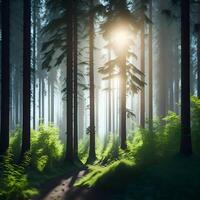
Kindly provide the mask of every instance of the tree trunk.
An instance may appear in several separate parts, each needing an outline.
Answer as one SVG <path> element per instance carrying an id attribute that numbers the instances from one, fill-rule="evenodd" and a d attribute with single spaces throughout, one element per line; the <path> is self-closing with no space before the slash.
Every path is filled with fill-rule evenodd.
<path id="1" fill-rule="evenodd" d="M 181 46 L 182 44 L 181 53 L 181 62 L 182 60 L 181 69 L 181 85 L 182 89 L 181 94 L 181 138 L 180 149 L 180 153 L 186 156 L 188 156 L 192 154 L 191 134 L 190 113 L 190 1 L 188 0 L 182 0 L 181 3 Z"/>
<path id="2" fill-rule="evenodd" d="M 24 22 L 23 31 L 23 122 L 22 141 L 22 156 L 28 151 L 30 150 L 30 110 L 31 84 L 31 57 L 31 51 L 30 47 L 31 37 L 31 0 L 24 0 L 24 7 L 23 24 Z"/>
<path id="3" fill-rule="evenodd" d="M 48 81 L 48 123 L 51 123 L 51 94 L 52 96 L 51 91 L 51 84 L 52 84 L 50 80 L 50 76 L 49 74 Z"/>
<path id="4" fill-rule="evenodd" d="M 45 85 L 44 76 L 44 72 L 42 72 L 42 81 L 41 79 L 42 87 L 42 94 L 41 98 L 42 104 L 42 123 L 44 123 L 44 118 L 45 112 L 44 114 L 45 110 L 45 105 L 44 101 L 45 97 Z"/>
<path id="5" fill-rule="evenodd" d="M 120 78 L 119 95 L 119 102 L 120 106 L 119 107 L 119 121 L 120 125 L 119 126 L 119 130 L 121 141 L 121 147 L 122 149 L 126 149 L 127 145 L 126 144 L 126 56 L 124 55 L 121 56 L 120 65 Z"/>
<path id="6" fill-rule="evenodd" d="M 153 74 L 152 59 L 153 55 L 152 50 L 152 25 L 150 22 L 149 27 L 149 131 L 152 132 L 153 126 Z M 149 5 L 149 17 L 151 21 L 152 19 L 152 0 L 150 0 Z"/>
<path id="7" fill-rule="evenodd" d="M 198 25 L 197 36 L 197 77 L 198 75 L 197 80 L 197 95 L 199 99 L 200 97 L 200 25 Z"/>
<path id="8" fill-rule="evenodd" d="M 37 128 L 36 127 L 36 105 L 35 107 L 36 101 L 36 74 L 35 75 L 36 71 L 36 3 L 37 2 L 33 1 L 34 5 L 33 6 L 33 38 L 32 36 L 33 42 L 33 52 L 32 56 L 33 64 L 33 102 L 32 100 L 33 104 L 33 108 L 32 106 L 33 112 L 33 129 Z"/>
<path id="9" fill-rule="evenodd" d="M 73 19 L 74 19 L 73 23 L 73 27 L 74 45 L 73 43 L 74 49 L 73 47 L 74 53 L 74 156 L 77 160 L 78 156 L 78 128 L 77 119 L 78 105 L 78 101 L 77 97 L 78 93 L 77 80 L 78 82 L 77 77 L 78 70 L 77 67 L 77 47 L 78 43 L 77 32 L 77 11 L 76 13 L 77 7 L 77 1 L 75 1 L 74 6 L 74 15 Z"/>
<path id="10" fill-rule="evenodd" d="M 145 75 L 145 38 L 144 31 L 145 33 L 144 26 L 144 13 L 142 13 L 141 24 L 141 45 L 140 43 L 141 47 L 141 73 L 142 71 Z M 145 89 L 144 87 L 141 91 L 141 95 L 140 110 L 140 122 L 141 128 L 145 128 Z M 145 81 L 143 76 L 142 81 Z"/>
<path id="11" fill-rule="evenodd" d="M 10 55 L 10 8 L 10 1 L 8 0 L 2 0 L 1 3 L 2 8 L 1 12 L 2 34 L 2 39 L 1 60 L 1 68 L 2 66 L 1 75 L 1 122 L 0 143 L 0 155 L 4 154 L 7 150 L 9 146 L 9 115 L 10 85 L 10 65 L 9 61 Z"/>
<path id="12" fill-rule="evenodd" d="M 113 127 L 113 136 L 115 136 L 115 130 L 116 132 L 115 126 L 116 128 L 115 119 L 116 106 L 115 108 L 116 105 L 115 96 L 115 91 L 114 80 L 113 82 L 112 95 L 113 99 L 112 97 L 112 102 L 113 106 L 112 104 L 113 108 L 112 113 L 113 123 L 112 121 Z"/>
<path id="13" fill-rule="evenodd" d="M 54 123 L 54 81 L 52 78 L 51 83 L 51 90 L 50 88 L 51 92 L 51 101 L 50 105 L 51 103 L 51 109 L 50 107 L 51 113 L 51 120 L 50 118 L 51 123 Z"/>
<path id="14" fill-rule="evenodd" d="M 69 162 L 73 162 L 73 118 L 73 53 L 72 49 L 73 45 L 73 36 L 72 32 L 73 28 L 73 0 L 69 0 L 68 2 L 67 23 L 67 70 L 66 68 L 67 75 L 66 73 L 67 79 L 67 134 L 67 139 L 66 156 L 66 160 Z"/>
<path id="15" fill-rule="evenodd" d="M 110 134 L 112 130 L 111 129 L 111 104 L 112 106 L 111 101 L 111 91 L 112 93 L 111 88 L 111 78 L 109 78 L 108 83 L 108 108 L 109 106 L 108 111 L 108 121 L 109 125 L 108 123 L 108 130 Z M 109 50 L 108 55 L 109 53 L 108 58 L 110 62 L 111 59 L 111 52 L 109 49 L 108 52 Z M 111 74 L 108 75 L 111 77 Z"/>
<path id="16" fill-rule="evenodd" d="M 95 160 L 96 159 L 95 146 L 95 113 L 94 88 L 95 90 L 94 85 L 94 12 L 92 11 L 93 7 L 93 0 L 90 0 L 90 6 L 91 12 L 89 18 L 89 75 L 90 91 L 89 89 L 90 97 L 90 143 L 89 152 L 89 156 L 88 160 L 91 161 Z"/>
<path id="17" fill-rule="evenodd" d="M 41 115 L 42 117 L 41 112 L 41 89 L 42 91 L 41 87 L 42 83 L 41 85 L 41 71 L 39 74 L 39 82 L 38 95 L 38 105 L 39 119 L 39 126 L 41 123 L 41 117 L 42 119 Z"/>

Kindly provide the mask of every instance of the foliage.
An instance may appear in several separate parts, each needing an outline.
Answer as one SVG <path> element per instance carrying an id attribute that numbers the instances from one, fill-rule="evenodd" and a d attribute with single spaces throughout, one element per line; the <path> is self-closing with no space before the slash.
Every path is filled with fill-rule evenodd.
<path id="1" fill-rule="evenodd" d="M 60 140 L 59 137 L 59 132 L 57 128 L 52 125 L 46 126 L 42 124 L 41 124 L 38 130 L 39 131 L 32 130 L 31 133 L 31 163 L 33 167 L 40 171 L 42 171 L 46 168 L 52 168 L 54 162 L 54 164 L 60 160 L 63 154 L 63 145 Z M 11 151 L 15 156 L 15 158 L 19 158 L 20 153 L 21 139 L 21 129 L 17 128 L 12 134 L 11 141 Z"/>
<path id="2" fill-rule="evenodd" d="M 123 151 L 119 147 L 117 140 L 112 137 L 109 138 L 106 143 L 107 145 L 105 149 L 103 149 L 101 158 L 99 162 L 99 166 L 89 167 L 91 172 L 78 183 L 78 185 L 81 185 L 99 187 L 105 189 L 106 185 L 110 188 L 116 188 L 117 191 L 121 185 L 122 187 L 121 180 L 123 176 L 126 180 L 126 173 L 129 174 L 129 178 L 126 181 L 130 180 L 132 174 L 134 179 L 135 176 L 140 174 L 138 169 L 142 169 L 146 166 L 150 166 L 163 160 L 173 156 L 178 152 L 180 131 L 180 118 L 174 112 L 169 112 L 169 114 L 163 119 L 165 123 L 161 122 L 154 122 L 154 129 L 153 133 L 146 130 L 140 129 L 134 133 L 132 138 L 130 137 L 127 143 L 127 149 Z M 129 166 L 134 171 L 129 171 L 126 167 Z M 130 163 L 134 163 L 134 165 L 128 165 L 127 162 Z M 124 158 L 128 159 L 124 163 Z M 131 173 L 136 171 L 137 173 Z M 116 180 L 113 180 L 115 176 Z M 124 173 L 124 175 L 120 175 Z"/>
<path id="3" fill-rule="evenodd" d="M 42 171 L 47 167 L 52 168 L 54 162 L 58 162 L 61 157 L 63 154 L 63 144 L 61 144 L 61 142 L 59 138 L 59 132 L 57 128 L 52 125 L 46 126 L 41 124 L 38 131 L 33 131 L 32 134 L 32 144 L 31 148 L 32 160 L 33 165 L 40 171 Z"/>
<path id="4" fill-rule="evenodd" d="M 79 142 L 78 155 L 81 161 L 84 163 L 87 161 L 88 153 L 89 147 L 88 149 L 89 145 L 89 140 L 86 138 L 83 139 Z"/>
<path id="5" fill-rule="evenodd" d="M 133 170 L 134 163 L 127 160 L 119 160 L 121 161 L 117 161 L 108 166 L 104 167 L 100 167 L 96 166 L 94 167 L 90 166 L 91 173 L 88 174 L 84 177 L 78 182 L 76 183 L 77 187 L 79 185 L 84 185 L 89 187 L 93 186 L 97 188 L 100 188 L 106 190 L 117 190 L 123 187 L 121 184 L 120 179 L 122 182 L 126 182 L 128 185 L 128 181 L 130 181 L 130 178 L 129 178 L 133 172 L 132 168 Z"/>
<path id="6" fill-rule="evenodd" d="M 143 80 L 144 74 L 132 63 L 127 61 L 129 57 L 137 59 L 137 55 L 133 51 L 132 45 L 133 47 L 133 40 L 130 36 L 134 34 L 138 31 L 138 19 L 129 9 L 129 4 L 125 1 L 116 1 L 104 1 L 106 2 L 105 6 L 101 5 L 97 10 L 100 10 L 100 12 L 105 18 L 100 27 L 102 34 L 104 38 L 107 42 L 107 48 L 111 53 L 111 50 L 115 53 L 116 57 L 110 60 L 104 64 L 104 66 L 99 68 L 99 72 L 103 75 L 103 79 L 106 80 L 112 79 L 121 75 L 121 68 L 125 67 L 126 71 L 127 87 L 128 91 L 131 92 L 136 93 L 143 88 L 145 84 Z M 124 37 L 126 37 L 127 43 L 124 47 L 120 46 L 120 50 L 116 46 L 117 40 L 113 39 L 115 34 L 121 30 L 127 32 Z M 126 61 L 124 65 L 126 66 L 122 66 L 122 53 Z M 104 12 L 101 11 L 104 10 Z"/>
<path id="7" fill-rule="evenodd" d="M 192 122 L 191 126 L 192 132 L 192 136 L 193 148 L 194 152 L 198 154 L 199 156 L 200 154 L 200 131 L 199 133 L 200 127 L 200 99 L 199 99 L 196 97 L 192 97 L 191 100 L 191 110 L 192 116 L 191 114 Z"/>
<path id="8" fill-rule="evenodd" d="M 15 199 L 18 200 L 22 200 L 30 198 L 32 196 L 37 194 L 37 190 L 29 187 L 28 180 L 25 169 L 27 167 L 27 163 L 29 163 L 29 158 L 30 157 L 26 156 L 24 161 L 19 165 L 14 164 L 13 159 L 13 155 L 9 152 L 2 158 L 2 162 L 0 164 L 0 199 L 3 200 L 11 200 Z"/>

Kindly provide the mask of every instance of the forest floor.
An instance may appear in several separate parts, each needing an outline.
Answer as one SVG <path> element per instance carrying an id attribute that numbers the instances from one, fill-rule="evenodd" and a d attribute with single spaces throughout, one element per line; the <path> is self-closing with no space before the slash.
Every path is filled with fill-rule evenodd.
<path id="1" fill-rule="evenodd" d="M 85 170 L 78 170 L 74 172 L 72 172 L 74 173 L 66 177 L 66 175 L 58 177 L 50 181 L 42 187 L 41 187 L 40 191 L 40 195 L 33 198 L 31 199 L 34 200 L 101 200 L 106 198 L 103 198 L 102 193 L 100 193 L 94 190 L 87 188 L 80 187 L 78 188 L 73 186 L 76 181 L 85 175 L 88 172 Z"/>
<path id="2" fill-rule="evenodd" d="M 108 175 L 108 180 L 104 177 L 102 178 L 104 186 L 106 184 L 112 187 L 112 182 L 118 181 L 118 187 L 114 191 L 110 189 L 106 191 L 100 188 L 75 187 L 73 186 L 75 182 L 86 174 L 88 172 L 85 170 L 78 170 L 72 173 L 68 176 L 62 176 L 55 179 L 46 184 L 41 189 L 41 195 L 32 199 L 33 200 L 170 200 L 168 199 L 175 200 L 193 200 L 199 199 L 200 193 L 200 178 L 200 161 L 199 157 L 193 156 L 190 158 L 183 158 L 178 156 L 168 160 L 162 161 L 156 164 L 144 167 L 141 172 L 138 176 L 128 176 L 131 181 L 127 182 L 122 180 L 120 175 L 115 176 L 114 180 Z M 121 186 L 126 186 L 124 187 L 121 191 Z"/>

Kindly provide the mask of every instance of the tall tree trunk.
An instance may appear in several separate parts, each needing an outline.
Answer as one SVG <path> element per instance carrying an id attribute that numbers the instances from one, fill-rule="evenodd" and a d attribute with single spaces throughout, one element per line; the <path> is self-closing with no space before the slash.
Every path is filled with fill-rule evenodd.
<path id="1" fill-rule="evenodd" d="M 116 132 L 115 126 L 116 128 L 115 119 L 115 115 L 116 109 L 115 105 L 116 107 L 115 96 L 115 90 L 114 81 L 113 79 L 112 93 L 112 98 L 113 96 L 112 100 L 112 104 L 113 108 L 112 113 L 113 123 L 112 121 L 113 127 L 113 136 L 115 136 L 115 130 Z"/>
<path id="2" fill-rule="evenodd" d="M 33 110 L 33 129 L 37 128 L 36 127 L 36 1 L 33 1 L 33 38 L 32 36 L 33 42 L 33 52 L 32 56 L 33 70 L 33 102 L 32 100 L 33 104 L 32 108 Z"/>
<path id="3" fill-rule="evenodd" d="M 197 95 L 199 99 L 200 97 L 200 24 L 198 24 L 197 27 L 198 31 L 197 29 L 197 77 L 198 75 L 197 80 Z"/>
<path id="4" fill-rule="evenodd" d="M 110 77 L 108 81 L 108 124 L 109 122 L 108 126 L 108 130 L 110 134 L 112 130 L 111 129 L 111 104 L 112 106 L 111 101 L 111 91 L 112 93 L 111 88 L 111 74 L 109 74 Z M 108 51 L 109 56 L 108 54 L 108 59 L 110 62 L 111 58 L 111 51 L 109 50 L 108 49 L 109 53 Z"/>
<path id="5" fill-rule="evenodd" d="M 52 78 L 51 85 L 51 90 L 50 88 L 51 92 L 51 104 L 50 102 L 51 106 L 51 110 L 50 108 L 51 112 L 51 119 L 50 120 L 53 124 L 54 122 L 54 81 Z"/>
<path id="6" fill-rule="evenodd" d="M 152 50 L 153 52 L 152 45 L 152 25 L 150 22 L 149 27 L 149 131 L 152 132 L 153 126 L 153 72 L 152 61 L 153 63 L 152 59 L 153 55 Z M 152 0 L 150 0 L 149 5 L 149 17 L 152 22 Z"/>
<path id="7" fill-rule="evenodd" d="M 90 91 L 89 89 L 90 97 L 90 143 L 89 152 L 89 156 L 88 160 L 91 161 L 95 160 L 96 159 L 95 146 L 95 112 L 94 89 L 95 91 L 94 84 L 94 12 L 92 11 L 94 4 L 93 0 L 90 0 L 90 8 L 89 25 L 89 75 Z"/>
<path id="8" fill-rule="evenodd" d="M 31 0 L 24 0 L 24 7 L 23 24 L 24 22 L 23 29 L 23 123 L 22 142 L 22 156 L 26 152 L 30 150 L 30 108 L 31 86 L 31 60 L 30 62 L 31 55 L 31 51 L 30 47 L 31 37 Z"/>
<path id="9" fill-rule="evenodd" d="M 66 68 L 67 75 L 66 73 L 67 79 L 67 134 L 67 139 L 66 156 L 66 160 L 69 162 L 73 162 L 73 118 L 73 50 L 72 52 L 73 46 L 73 36 L 72 32 L 73 28 L 73 0 L 69 0 L 68 2 L 67 23 L 67 70 Z"/>
<path id="10" fill-rule="evenodd" d="M 42 91 L 41 87 L 42 83 L 41 85 L 41 72 L 39 72 L 39 82 L 38 95 L 38 105 L 39 119 L 39 126 L 41 123 L 41 117 L 42 119 L 41 110 L 41 89 Z"/>
<path id="11" fill-rule="evenodd" d="M 42 87 L 42 94 L 41 98 L 42 104 L 42 123 L 44 123 L 45 111 L 45 105 L 44 101 L 45 97 L 45 85 L 44 76 L 44 72 L 42 72 L 42 81 L 41 79 Z"/>
<path id="12" fill-rule="evenodd" d="M 18 96 L 19 90 L 19 84 L 17 80 L 17 79 L 19 76 L 18 75 L 20 74 L 16 73 L 16 80 L 15 78 L 16 82 L 16 86 L 15 97 L 15 121 L 16 125 L 19 125 L 19 94 Z"/>
<path id="13" fill-rule="evenodd" d="M 77 32 L 77 0 L 75 0 L 74 7 L 74 15 L 73 20 L 74 18 L 73 25 L 73 30 L 74 42 L 73 47 L 74 53 L 73 57 L 74 55 L 74 156 L 77 160 L 78 156 L 78 128 L 77 119 L 78 105 L 78 101 L 77 94 L 78 96 L 77 77 L 78 72 L 77 65 L 77 48 L 78 43 Z"/>
<path id="14" fill-rule="evenodd" d="M 181 94 L 181 136 L 180 153 L 186 156 L 188 156 L 192 154 L 191 134 L 190 113 L 190 1 L 188 0 L 182 0 L 181 3 L 181 46 L 182 44 L 181 53 L 181 63 L 182 61 L 181 68 L 181 85 L 182 89 Z"/>
<path id="15" fill-rule="evenodd" d="M 166 16 L 158 14 L 155 18 L 158 22 L 158 26 L 157 27 L 159 32 L 158 33 L 158 39 L 157 43 L 158 53 L 158 66 L 156 70 L 157 72 L 156 77 L 157 75 L 157 79 L 155 79 L 156 85 L 157 86 L 155 91 L 156 93 L 156 108 L 158 117 L 161 119 L 166 116 L 167 110 L 167 94 L 168 88 L 167 90 L 168 71 L 167 73 L 168 65 L 165 63 L 168 63 L 168 55 L 166 51 L 165 46 L 167 46 L 167 40 L 168 28 L 166 20 Z M 159 0 L 161 1 L 157 1 L 158 6 L 157 8 L 161 10 L 166 9 L 167 5 L 167 1 L 165 1 Z M 164 124 L 164 122 L 162 119 L 162 124 Z"/>
<path id="16" fill-rule="evenodd" d="M 2 66 L 1 75 L 1 122 L 0 143 L 0 155 L 4 154 L 7 150 L 9 146 L 9 106 L 10 96 L 9 98 L 10 92 L 10 65 L 9 61 L 10 57 L 10 1 L 8 0 L 2 0 L 1 2 L 2 10 L 1 8 L 2 37 L 1 35 L 2 39 L 1 60 L 1 68 Z"/>
<path id="17" fill-rule="evenodd" d="M 51 121 L 51 94 L 52 96 L 51 91 L 51 84 L 52 84 L 50 80 L 50 75 L 48 78 L 48 123 L 52 122 Z"/>
<path id="18" fill-rule="evenodd" d="M 144 20 L 145 15 L 144 17 L 144 13 L 142 10 L 141 25 L 141 45 L 140 43 L 141 47 L 141 72 L 145 73 L 145 37 L 144 22 L 145 18 Z M 141 90 L 141 94 L 140 111 L 140 122 L 141 128 L 145 128 L 145 87 Z M 145 81 L 143 76 L 142 81 Z"/>
<path id="19" fill-rule="evenodd" d="M 126 144 L 126 56 L 124 55 L 122 55 L 120 61 L 120 78 L 119 95 L 119 121 L 120 125 L 119 126 L 119 130 L 121 141 L 121 147 L 122 149 L 126 149 L 127 145 Z"/>

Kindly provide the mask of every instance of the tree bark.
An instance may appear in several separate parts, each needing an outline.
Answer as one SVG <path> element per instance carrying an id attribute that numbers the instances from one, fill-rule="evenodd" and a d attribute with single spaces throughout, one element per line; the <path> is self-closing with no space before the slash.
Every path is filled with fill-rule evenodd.
<path id="1" fill-rule="evenodd" d="M 24 9 L 23 20 L 23 24 L 24 22 L 23 29 L 23 122 L 22 141 L 22 156 L 27 152 L 30 150 L 30 110 L 31 106 L 30 102 L 31 92 L 31 51 L 30 47 L 31 37 L 31 0 L 24 0 L 24 6 L 23 11 Z"/>
<path id="2" fill-rule="evenodd" d="M 141 72 L 144 73 L 145 73 L 145 38 L 144 33 L 145 35 L 144 30 L 145 32 L 144 27 L 144 14 L 142 10 L 141 26 L 141 45 L 140 43 L 141 47 Z M 145 128 L 145 87 L 141 90 L 141 94 L 140 111 L 140 124 L 141 128 Z M 142 81 L 145 81 L 143 76 Z"/>
<path id="3" fill-rule="evenodd" d="M 1 123 L 0 142 L 0 155 L 4 154 L 7 150 L 9 146 L 9 111 L 10 91 L 10 41 L 10 1 L 8 0 L 2 0 L 1 3 L 2 8 L 1 12 L 2 34 L 2 39 L 1 60 L 1 68 L 2 66 L 1 77 Z"/>
<path id="4" fill-rule="evenodd" d="M 89 25 L 89 75 L 90 91 L 89 89 L 90 97 L 90 136 L 90 143 L 89 152 L 89 156 L 88 160 L 91 161 L 95 160 L 96 159 L 95 146 L 95 113 L 94 88 L 95 90 L 94 85 L 94 12 L 92 11 L 94 4 L 93 0 L 90 0 L 90 8 Z"/>
<path id="5" fill-rule="evenodd" d="M 48 77 L 48 123 L 51 123 L 51 84 L 52 84 L 50 80 L 50 74 Z"/>
<path id="6" fill-rule="evenodd" d="M 33 6 L 33 38 L 32 36 L 33 42 L 33 52 L 32 56 L 33 64 L 33 102 L 32 100 L 33 104 L 32 108 L 33 110 L 33 129 L 37 128 L 36 127 L 36 100 L 35 101 L 36 97 L 36 3 L 37 2 L 33 1 L 34 5 Z"/>
<path id="7" fill-rule="evenodd" d="M 42 72 L 42 81 L 41 79 L 42 87 L 42 94 L 41 98 L 42 104 L 42 123 L 44 123 L 44 119 L 45 115 L 44 117 L 45 113 L 45 105 L 44 101 L 45 97 L 45 85 L 44 76 L 44 72 Z"/>
<path id="8" fill-rule="evenodd" d="M 198 28 L 197 33 L 197 77 L 198 75 L 197 79 L 198 83 L 197 81 L 197 95 L 199 99 L 200 97 L 200 23 L 197 28 Z"/>
<path id="9" fill-rule="evenodd" d="M 66 73 L 67 79 L 67 133 L 66 131 L 67 137 L 66 157 L 66 159 L 69 162 L 73 162 L 73 118 L 73 50 L 72 52 L 73 46 L 73 36 L 72 32 L 73 28 L 73 0 L 70 0 L 66 3 L 68 3 L 67 20 L 67 70 L 66 68 L 67 75 Z"/>
<path id="10" fill-rule="evenodd" d="M 124 55 L 121 56 L 120 65 L 120 78 L 119 95 L 119 105 L 120 103 L 119 110 L 119 123 L 120 123 L 119 127 L 119 131 L 121 140 L 121 147 L 122 149 L 126 149 L 127 145 L 126 144 L 126 56 Z"/>
<path id="11" fill-rule="evenodd" d="M 152 50 L 153 52 L 152 41 L 152 25 L 150 22 L 149 27 L 149 131 L 152 132 L 153 126 L 153 70 L 152 61 L 153 63 L 152 59 L 153 55 Z M 149 17 L 152 22 L 152 0 L 150 0 L 149 5 Z"/>
<path id="12" fill-rule="evenodd" d="M 182 0 L 181 3 L 181 46 L 182 44 L 181 53 L 181 63 L 182 61 L 181 68 L 181 90 L 182 88 L 181 95 L 181 138 L 180 149 L 180 153 L 186 156 L 188 156 L 192 154 L 191 134 L 190 113 L 190 1 L 188 0 Z"/>
<path id="13" fill-rule="evenodd" d="M 77 66 L 77 50 L 78 46 L 77 29 L 77 0 L 75 0 L 74 7 L 74 13 L 73 30 L 74 42 L 73 46 L 74 54 L 74 156 L 77 160 L 78 156 L 78 126 L 77 122 L 78 102 L 78 90 L 77 83 L 78 85 L 77 75 L 78 71 Z"/>
<path id="14" fill-rule="evenodd" d="M 50 119 L 51 123 L 54 123 L 54 81 L 52 76 L 51 85 L 51 89 L 50 87 L 51 93 L 51 104 L 50 102 L 51 106 L 50 108 L 51 112 L 51 118 Z"/>

